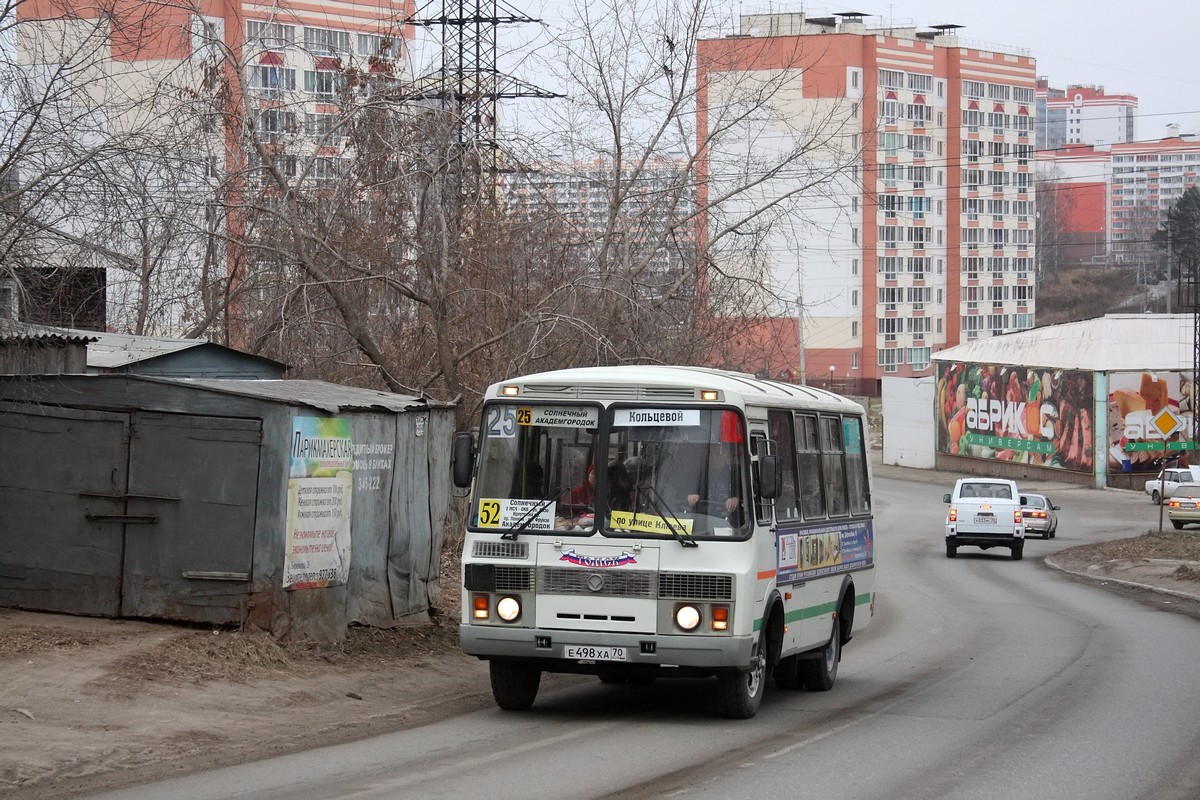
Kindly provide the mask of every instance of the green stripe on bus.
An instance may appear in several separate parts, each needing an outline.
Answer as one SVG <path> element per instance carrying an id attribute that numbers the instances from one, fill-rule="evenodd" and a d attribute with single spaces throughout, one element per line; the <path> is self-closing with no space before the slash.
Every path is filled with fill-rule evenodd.
<path id="1" fill-rule="evenodd" d="M 837 607 L 836 602 L 832 602 L 800 609 L 787 613 L 784 618 L 785 624 L 821 616 L 835 612 Z M 856 605 L 863 605 L 871 603 L 871 595 L 868 593 L 855 596 L 854 601 Z M 761 619 L 756 622 L 755 631 L 761 626 Z"/>

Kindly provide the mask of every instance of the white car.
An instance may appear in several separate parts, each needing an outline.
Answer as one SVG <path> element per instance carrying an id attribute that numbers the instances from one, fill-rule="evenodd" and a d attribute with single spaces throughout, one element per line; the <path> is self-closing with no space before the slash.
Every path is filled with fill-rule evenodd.
<path id="1" fill-rule="evenodd" d="M 1145 491 L 1156 505 L 1166 499 L 1170 499 L 1180 484 L 1200 482 L 1200 466 L 1193 467 L 1170 467 L 1160 472 L 1158 476 L 1145 482 Z"/>

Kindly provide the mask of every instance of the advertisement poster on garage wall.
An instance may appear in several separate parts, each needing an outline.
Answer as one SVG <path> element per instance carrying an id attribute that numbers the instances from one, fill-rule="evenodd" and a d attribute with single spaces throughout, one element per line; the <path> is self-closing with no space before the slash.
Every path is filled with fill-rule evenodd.
<path id="1" fill-rule="evenodd" d="M 350 419 L 337 418 L 293 417 L 287 504 L 287 535 L 283 583 L 284 588 L 299 589 L 319 588 L 347 583 L 349 573 L 353 452 Z"/>
<path id="2" fill-rule="evenodd" d="M 1160 372 L 1137 371 L 1113 373 L 1109 376 L 1108 421 L 1108 473 L 1157 473 L 1165 448 L 1168 461 L 1182 466 L 1200 464 L 1200 460 L 1191 443 L 1194 420 L 1194 375 L 1190 372 Z M 1183 424 L 1177 432 L 1165 438 L 1153 421 L 1165 409 L 1171 409 Z"/>
<path id="3" fill-rule="evenodd" d="M 937 405 L 938 453 L 1090 473 L 1094 468 L 1093 376 L 1091 372 L 1018 366 L 969 363 L 938 362 Z"/>

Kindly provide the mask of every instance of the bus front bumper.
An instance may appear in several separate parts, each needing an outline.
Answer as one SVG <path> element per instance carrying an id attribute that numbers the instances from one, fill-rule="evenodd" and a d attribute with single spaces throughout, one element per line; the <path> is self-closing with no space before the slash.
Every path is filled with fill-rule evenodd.
<path id="1" fill-rule="evenodd" d="M 544 670 L 556 671 L 556 661 L 563 671 L 578 671 L 574 666 L 582 664 L 617 665 L 621 664 L 708 669 L 746 668 L 751 664 L 751 652 L 758 635 L 727 636 L 632 634 L 585 631 L 536 629 L 460 624 L 460 644 L 465 653 L 483 658 L 500 657 L 542 661 Z M 604 649 L 621 648 L 626 660 L 602 661 L 566 657 L 565 651 L 568 646 Z"/>

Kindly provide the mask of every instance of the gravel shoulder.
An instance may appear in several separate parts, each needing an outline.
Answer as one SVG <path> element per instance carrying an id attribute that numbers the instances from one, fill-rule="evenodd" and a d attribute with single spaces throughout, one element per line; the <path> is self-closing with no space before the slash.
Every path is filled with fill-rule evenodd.
<path id="1" fill-rule="evenodd" d="M 385 630 L 357 626 L 339 644 L 279 643 L 262 633 L 204 629 L 161 623 L 90 618 L 0 609 L 0 790 L 0 798 L 35 800 L 76 796 L 415 727 L 492 705 L 485 663 L 461 654 L 457 644 L 457 559 L 448 557 L 443 565 L 444 608 L 426 625 Z M 1076 547 L 1053 554 L 1046 561 L 1069 579 L 1085 580 L 1158 608 L 1200 617 L 1200 532 L 1161 533 Z M 546 686 L 569 682 L 573 677 L 548 676 Z"/>

